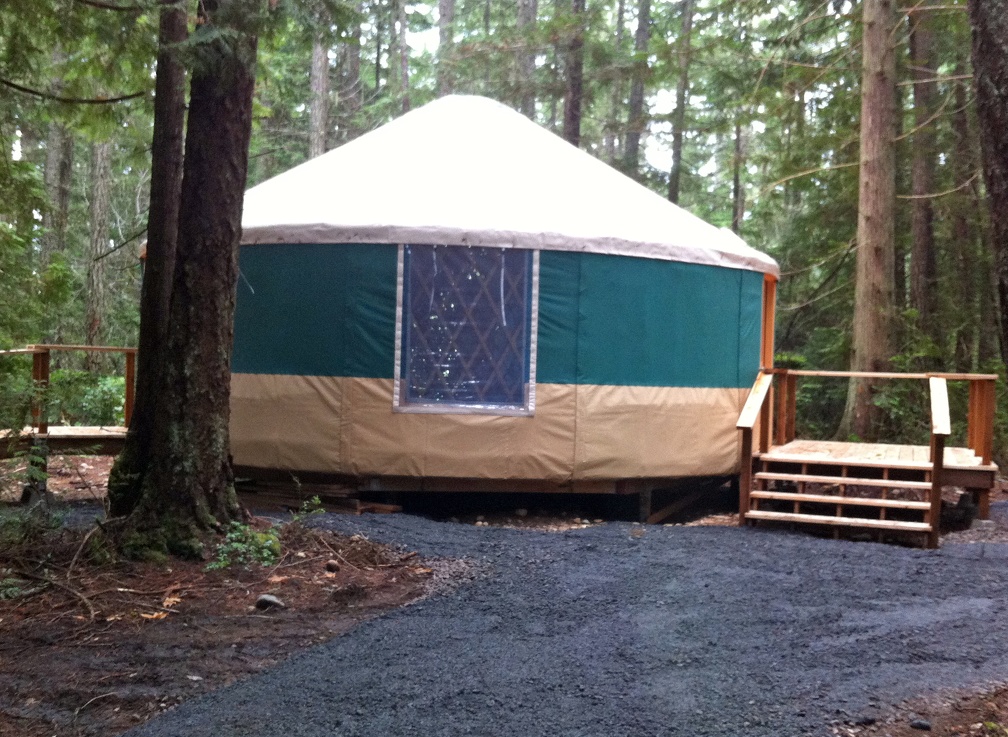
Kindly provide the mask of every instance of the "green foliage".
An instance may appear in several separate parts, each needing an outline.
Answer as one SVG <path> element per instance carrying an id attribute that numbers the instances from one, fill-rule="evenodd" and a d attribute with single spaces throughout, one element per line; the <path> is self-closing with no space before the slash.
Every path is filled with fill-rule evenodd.
<path id="1" fill-rule="evenodd" d="M 310 498 L 303 501 L 299 510 L 292 515 L 292 521 L 297 522 L 301 522 L 313 516 L 326 513 L 319 496 L 315 495 Z"/>
<path id="2" fill-rule="evenodd" d="M 209 570 L 220 570 L 236 565 L 248 567 L 255 564 L 263 566 L 274 565 L 280 559 L 280 543 L 278 531 L 272 527 L 263 531 L 258 531 L 246 524 L 231 522 L 224 540 L 217 546 L 215 558 L 205 567 Z"/>
<path id="3" fill-rule="evenodd" d="M 43 503 L 27 508 L 8 509 L 0 512 L 0 549 L 17 547 L 37 542 L 54 531 L 61 529 L 65 521 L 65 515 L 60 511 L 51 509 L 49 505 Z"/>
<path id="4" fill-rule="evenodd" d="M 99 376 L 86 371 L 61 369 L 52 372 L 47 401 L 50 416 L 65 424 L 77 425 L 106 426 L 123 425 L 123 414 L 125 379 L 119 376 Z"/>

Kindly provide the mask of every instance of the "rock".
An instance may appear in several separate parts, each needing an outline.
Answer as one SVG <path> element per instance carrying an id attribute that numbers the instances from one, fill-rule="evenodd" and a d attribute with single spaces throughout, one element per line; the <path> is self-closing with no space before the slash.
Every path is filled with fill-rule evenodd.
<path id="1" fill-rule="evenodd" d="M 515 510 L 515 515 L 518 517 L 523 518 L 527 516 L 528 514 L 528 510 L 524 508 L 520 508 Z"/>
<path id="2" fill-rule="evenodd" d="M 865 715 L 858 717 L 851 722 L 853 726 L 870 726 L 875 724 L 877 720 L 873 717 Z"/>
<path id="3" fill-rule="evenodd" d="M 255 605 L 256 609 L 263 610 L 268 610 L 274 608 L 286 608 L 285 603 L 277 597 L 269 594 L 262 594 L 257 599 Z"/>
<path id="4" fill-rule="evenodd" d="M 914 729 L 925 731 L 930 731 L 932 728 L 930 721 L 923 719 L 915 719 L 910 722 L 910 727 Z"/>
<path id="5" fill-rule="evenodd" d="M 977 530 L 992 530 L 996 528 L 996 523 L 992 520 L 974 519 L 971 524 L 970 529 Z"/>
<path id="6" fill-rule="evenodd" d="M 335 559 L 331 559 L 326 562 L 325 567 L 328 572 L 338 572 L 340 569 L 340 565 Z"/>

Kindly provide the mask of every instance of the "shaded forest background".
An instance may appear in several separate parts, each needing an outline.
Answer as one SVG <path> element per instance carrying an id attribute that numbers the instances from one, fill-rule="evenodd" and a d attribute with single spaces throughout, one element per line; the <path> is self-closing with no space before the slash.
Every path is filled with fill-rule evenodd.
<path id="1" fill-rule="evenodd" d="M 858 170 L 863 28 L 861 4 L 847 0 L 441 0 L 434 4 L 363 0 L 349 5 L 298 3 L 296 12 L 280 13 L 260 41 L 248 186 L 354 138 L 444 93 L 480 94 L 500 100 L 694 213 L 739 235 L 781 263 L 776 334 L 777 364 L 839 370 L 850 366 L 858 213 Z M 0 8 L 0 348 L 43 342 L 135 345 L 139 318 L 139 248 L 147 223 L 158 3 L 96 0 L 39 0 Z M 891 38 L 895 59 L 895 269 L 890 306 L 892 369 L 1004 372 L 993 251 L 984 192 L 965 0 L 903 0 Z M 101 355 L 90 362 L 63 357 L 53 378 L 54 410 L 63 420 L 98 424 L 122 421 L 122 369 Z M 893 382 L 878 392 L 880 433 L 891 441 L 927 442 L 926 385 Z M 799 398 L 799 432 L 826 438 L 835 432 L 844 409 L 846 385 L 808 380 Z M 21 423 L 30 391 L 30 371 L 13 358 L 0 362 L 0 420 L 8 427 Z M 1006 406 L 1002 396 L 998 418 L 998 456 L 1005 459 Z M 953 389 L 953 417 L 965 421 L 965 395 Z M 388 191 L 396 187 L 395 167 L 388 167 Z"/>

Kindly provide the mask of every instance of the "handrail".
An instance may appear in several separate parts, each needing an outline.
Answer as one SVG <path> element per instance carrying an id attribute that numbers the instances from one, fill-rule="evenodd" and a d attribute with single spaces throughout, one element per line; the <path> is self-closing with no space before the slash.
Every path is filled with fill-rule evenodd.
<path id="1" fill-rule="evenodd" d="M 20 349 L 0 350 L 0 356 L 9 355 L 32 355 L 33 360 L 32 373 L 33 382 L 43 389 L 49 386 L 50 378 L 50 354 L 54 351 L 73 351 L 107 353 L 112 352 L 124 353 L 125 359 L 125 372 L 124 423 L 127 428 L 131 420 L 135 397 L 135 373 L 137 348 L 131 347 L 77 345 L 37 344 Z M 35 399 L 31 405 L 32 427 L 40 433 L 48 433 L 48 422 L 45 415 L 44 399 Z"/>
<path id="2" fill-rule="evenodd" d="M 740 414 L 736 427 L 740 429 L 752 429 L 755 425 L 773 381 L 773 375 L 761 371 L 758 375 Z"/>
<path id="3" fill-rule="evenodd" d="M 947 436 L 951 434 L 951 425 L 946 378 L 931 376 L 929 382 L 932 435 L 938 435 Z"/>

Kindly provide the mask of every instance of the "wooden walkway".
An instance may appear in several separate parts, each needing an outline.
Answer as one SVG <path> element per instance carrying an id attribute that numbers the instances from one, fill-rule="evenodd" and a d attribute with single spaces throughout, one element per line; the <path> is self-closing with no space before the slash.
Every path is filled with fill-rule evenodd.
<path id="1" fill-rule="evenodd" d="M 40 441 L 45 443 L 50 453 L 79 453 L 99 455 L 115 455 L 122 449 L 126 435 L 126 428 L 114 426 L 99 427 L 93 426 L 49 426 L 43 433 L 29 426 L 22 431 L 20 439 L 12 443 L 8 441 L 9 431 L 0 432 L 0 458 L 8 458 L 26 449 L 35 441 Z"/>
<path id="2" fill-rule="evenodd" d="M 960 374 L 932 375 L 857 374 L 853 372 L 814 372 L 781 369 L 761 371 L 737 423 L 742 433 L 742 449 L 739 510 L 740 525 L 759 521 L 833 527 L 835 533 L 842 528 L 857 528 L 887 533 L 924 534 L 929 547 L 938 546 L 943 487 L 960 487 L 973 496 L 980 519 L 989 517 L 989 493 L 996 483 L 998 468 L 992 457 L 995 376 Z M 929 381 L 932 425 L 930 445 L 839 442 L 795 438 L 796 378 L 809 375 L 879 380 L 908 379 Z M 970 395 L 967 439 L 969 447 L 945 447 L 951 432 L 946 381 L 970 381 Z M 773 389 L 777 390 L 777 427 L 773 427 Z M 758 447 L 754 447 L 754 433 L 758 429 Z"/>

